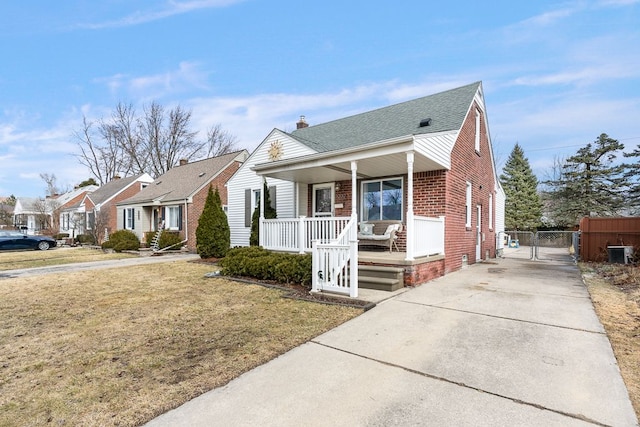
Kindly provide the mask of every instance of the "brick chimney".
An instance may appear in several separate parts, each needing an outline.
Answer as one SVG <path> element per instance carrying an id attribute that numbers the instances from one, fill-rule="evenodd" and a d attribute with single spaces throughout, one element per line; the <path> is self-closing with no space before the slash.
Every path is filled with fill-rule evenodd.
<path id="1" fill-rule="evenodd" d="M 296 123 L 297 129 L 305 128 L 309 126 L 305 119 L 305 117 L 306 116 L 302 115 L 300 116 L 300 120 Z"/>
<path id="2" fill-rule="evenodd" d="M 188 165 L 188 160 L 186 159 L 180 159 L 179 161 L 179 165 L 182 166 L 186 165 L 187 163 Z"/>

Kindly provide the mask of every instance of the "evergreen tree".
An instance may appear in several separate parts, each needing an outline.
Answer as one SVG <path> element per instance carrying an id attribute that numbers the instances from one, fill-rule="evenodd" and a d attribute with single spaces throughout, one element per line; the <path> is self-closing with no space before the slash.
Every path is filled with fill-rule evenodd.
<path id="1" fill-rule="evenodd" d="M 230 246 L 230 231 L 226 215 L 223 210 L 219 193 L 217 186 L 214 192 L 211 186 L 209 186 L 208 192 L 203 211 L 198 221 L 198 225 L 196 231 L 197 252 L 201 258 L 220 258 L 225 256 Z"/>
<path id="2" fill-rule="evenodd" d="M 539 195 L 537 191 L 538 181 L 532 171 L 528 160 L 524 155 L 522 148 L 516 143 L 503 169 L 503 173 L 499 178 L 506 194 L 505 215 L 505 225 L 507 230 L 522 230 L 533 231 L 541 224 L 542 210 L 542 206 Z"/>
<path id="3" fill-rule="evenodd" d="M 582 217 L 589 216 L 609 216 L 619 214 L 623 206 L 623 190 L 628 187 L 628 182 L 623 173 L 625 167 L 621 164 L 613 164 L 619 153 L 624 148 L 623 144 L 603 133 L 593 142 L 578 150 L 576 154 L 566 159 L 560 174 L 560 179 L 546 182 L 550 188 L 548 195 L 555 218 L 560 218 L 569 226 L 577 225 Z"/>
<path id="4" fill-rule="evenodd" d="M 628 158 L 638 158 L 635 162 L 624 165 L 625 169 L 624 177 L 627 181 L 628 187 L 627 201 L 628 203 L 629 213 L 636 215 L 640 215 L 640 143 L 635 150 L 629 153 L 624 153 L 624 156 Z"/>
<path id="5" fill-rule="evenodd" d="M 259 229 L 260 207 L 260 203 L 258 203 L 253 212 L 252 217 L 251 225 L 250 244 L 252 246 L 259 246 Z M 263 185 L 263 194 L 265 195 L 264 210 L 264 219 L 273 219 L 277 217 L 276 209 L 272 207 L 272 205 L 269 190 L 267 186 L 266 180 L 264 180 Z"/>

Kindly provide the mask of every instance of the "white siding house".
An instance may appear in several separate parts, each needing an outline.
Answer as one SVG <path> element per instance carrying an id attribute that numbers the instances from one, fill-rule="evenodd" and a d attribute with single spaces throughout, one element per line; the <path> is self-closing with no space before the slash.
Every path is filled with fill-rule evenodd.
<path id="1" fill-rule="evenodd" d="M 251 216 L 256 206 L 263 183 L 263 179 L 252 170 L 253 165 L 262 164 L 272 161 L 299 157 L 316 153 L 313 150 L 297 141 L 289 135 L 275 128 L 262 142 L 227 183 L 228 193 L 228 220 L 231 233 L 231 246 L 249 246 Z M 302 215 L 306 215 L 307 197 L 307 187 L 303 185 L 298 185 L 294 182 L 271 178 L 267 178 L 267 185 L 270 189 L 270 195 L 276 194 L 271 201 L 277 211 L 278 218 L 293 218 Z"/>

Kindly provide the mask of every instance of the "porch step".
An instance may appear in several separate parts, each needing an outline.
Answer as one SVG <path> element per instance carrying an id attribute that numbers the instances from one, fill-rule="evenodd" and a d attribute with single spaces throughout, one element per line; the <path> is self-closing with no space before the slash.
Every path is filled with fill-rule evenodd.
<path id="1" fill-rule="evenodd" d="M 361 288 L 387 291 L 391 292 L 404 287 L 404 271 L 402 268 L 381 266 L 359 265 L 358 268 L 358 286 Z"/>

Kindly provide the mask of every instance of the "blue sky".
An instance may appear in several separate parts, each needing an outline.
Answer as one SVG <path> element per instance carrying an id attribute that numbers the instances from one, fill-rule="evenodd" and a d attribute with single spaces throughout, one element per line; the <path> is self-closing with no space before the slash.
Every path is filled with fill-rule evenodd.
<path id="1" fill-rule="evenodd" d="M 541 178 L 557 158 L 569 156 L 604 132 L 631 148 L 640 144 L 640 0 L 447 2 L 404 1 L 350 2 L 329 0 L 320 2 L 241 0 L 150 1 L 144 0 L 63 1 L 27 0 L 19 2 L 3 2 L 0 8 L 0 50 L 4 56 L 0 70 L 0 196 L 44 196 L 46 187 L 39 173 L 54 173 L 61 187 L 73 186 L 91 175 L 75 158 L 74 131 L 80 130 L 83 115 L 90 119 L 108 117 L 118 102 L 132 103 L 139 108 L 154 100 L 168 108 L 179 105 L 192 111 L 192 125 L 204 135 L 209 127 L 217 123 L 238 138 L 238 147 L 253 150 L 274 127 L 291 131 L 302 114 L 311 125 L 483 80 L 495 158 L 502 166 L 517 141 L 522 146 L 536 174 Z"/>

